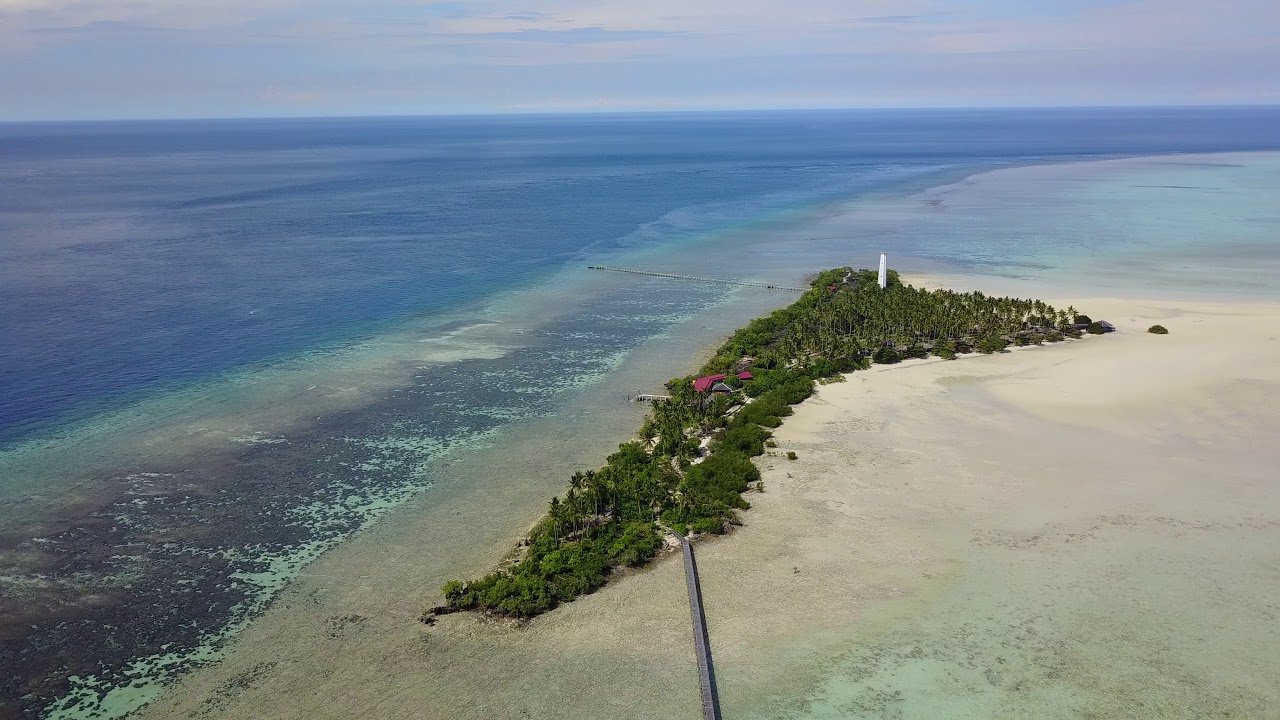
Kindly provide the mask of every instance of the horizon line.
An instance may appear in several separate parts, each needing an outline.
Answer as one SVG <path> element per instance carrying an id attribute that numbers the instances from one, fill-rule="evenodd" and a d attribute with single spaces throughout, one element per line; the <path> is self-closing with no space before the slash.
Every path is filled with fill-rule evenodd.
<path id="1" fill-rule="evenodd" d="M 838 106 L 779 108 L 757 108 L 743 107 L 709 108 L 603 110 L 581 109 L 551 110 L 512 110 L 496 111 L 420 113 L 279 115 L 271 114 L 108 117 L 94 118 L 66 118 L 0 119 L 0 125 L 74 123 L 171 122 L 257 120 L 343 120 L 532 117 L 699 115 L 726 114 L 776 114 L 781 113 L 943 111 L 1020 110 L 1121 110 L 1153 109 L 1182 110 L 1219 108 L 1224 109 L 1251 109 L 1280 108 L 1280 101 L 1253 103 L 1120 104 L 1041 105 Z"/>

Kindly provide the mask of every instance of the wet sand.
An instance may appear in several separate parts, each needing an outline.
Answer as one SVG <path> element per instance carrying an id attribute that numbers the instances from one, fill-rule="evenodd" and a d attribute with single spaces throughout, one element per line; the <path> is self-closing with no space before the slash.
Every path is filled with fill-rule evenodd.
<path id="1" fill-rule="evenodd" d="M 1280 304 L 1071 299 L 1079 308 L 1118 325 L 1116 334 L 991 356 L 878 367 L 824 387 L 778 430 L 779 451 L 795 450 L 800 458 L 763 457 L 765 493 L 752 495 L 745 527 L 697 546 L 722 706 L 726 717 L 1274 717 L 1280 702 L 1280 600 L 1280 483 L 1274 480 L 1280 448 Z M 522 626 L 453 614 L 429 629 L 414 620 L 448 576 L 479 573 L 499 560 L 529 524 L 535 495 L 557 493 L 556 467 L 576 459 L 571 439 L 549 441 L 531 431 L 508 451 L 513 474 L 546 479 L 477 489 L 453 488 L 447 501 L 400 515 L 325 555 L 234 643 L 222 664 L 191 674 L 145 712 L 143 717 L 376 718 L 695 718 L 700 711 L 681 565 L 674 556 Z M 1170 327 L 1168 337 L 1145 333 L 1153 321 Z"/>

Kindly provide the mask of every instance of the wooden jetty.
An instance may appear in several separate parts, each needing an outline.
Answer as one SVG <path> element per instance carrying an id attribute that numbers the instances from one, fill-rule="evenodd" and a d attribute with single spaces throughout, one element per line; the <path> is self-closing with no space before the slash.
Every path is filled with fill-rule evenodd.
<path id="1" fill-rule="evenodd" d="M 714 673 L 698 575 L 692 547 L 687 538 L 681 535 L 679 539 L 682 547 L 694 636 L 694 642 L 700 679 L 701 695 L 705 720 L 722 720 Z"/>
<path id="2" fill-rule="evenodd" d="M 662 400 L 670 400 L 670 395 L 639 393 L 629 397 L 629 402 L 640 402 Z"/>
<path id="3" fill-rule="evenodd" d="M 740 286 L 795 292 L 806 292 L 809 288 L 792 287 L 781 285 L 720 278 L 713 278 L 633 269 L 602 266 L 588 266 L 588 269 L 634 274 L 695 282 Z"/>

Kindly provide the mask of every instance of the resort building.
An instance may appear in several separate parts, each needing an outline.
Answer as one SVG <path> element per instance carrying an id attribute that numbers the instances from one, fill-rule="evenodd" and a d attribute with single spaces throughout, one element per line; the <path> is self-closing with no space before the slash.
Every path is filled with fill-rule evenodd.
<path id="1" fill-rule="evenodd" d="M 715 392 L 732 392 L 732 388 L 722 382 L 729 376 L 726 374 L 720 373 L 696 378 L 693 382 L 693 387 L 696 392 L 703 393 L 708 391 Z M 736 373 L 736 376 L 739 380 L 748 381 L 753 379 L 753 375 L 747 371 Z"/>

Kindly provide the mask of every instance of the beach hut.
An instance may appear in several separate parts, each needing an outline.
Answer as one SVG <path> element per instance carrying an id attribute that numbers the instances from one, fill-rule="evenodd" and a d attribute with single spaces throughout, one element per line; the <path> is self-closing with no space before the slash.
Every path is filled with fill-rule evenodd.
<path id="1" fill-rule="evenodd" d="M 1109 333 L 1115 331 L 1115 326 L 1109 322 L 1104 320 L 1099 320 L 1098 324 L 1102 329 L 1104 333 Z"/>

